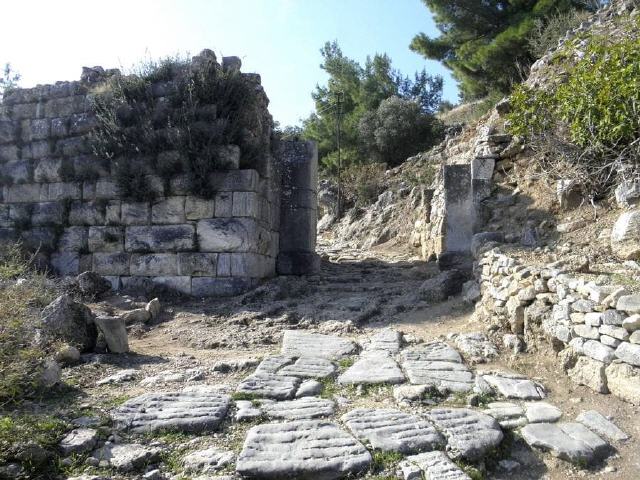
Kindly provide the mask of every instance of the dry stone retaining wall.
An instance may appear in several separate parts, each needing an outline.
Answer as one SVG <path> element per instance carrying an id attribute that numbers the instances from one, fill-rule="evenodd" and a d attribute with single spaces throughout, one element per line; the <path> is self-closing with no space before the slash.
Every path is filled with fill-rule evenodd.
<path id="1" fill-rule="evenodd" d="M 145 159 L 139 160 L 154 198 L 145 202 L 122 196 L 115 177 L 114 161 L 92 155 L 89 136 L 97 124 L 90 99 L 99 83 L 118 72 L 85 68 L 81 82 L 64 82 L 9 92 L 0 105 L 0 167 L 2 190 L 0 201 L 0 237 L 5 241 L 20 241 L 31 250 L 38 251 L 41 263 L 49 265 L 57 275 L 68 276 L 91 270 L 106 277 L 116 289 L 144 289 L 154 285 L 162 285 L 186 294 L 201 296 L 235 294 L 254 286 L 259 280 L 276 275 L 276 263 L 283 246 L 282 273 L 304 274 L 317 268 L 315 249 L 317 156 L 315 144 L 303 142 L 282 142 L 279 147 L 264 152 L 254 165 L 242 165 L 240 149 L 236 145 L 219 146 L 227 170 L 212 173 L 209 184 L 216 193 L 207 198 L 191 195 L 187 175 L 178 175 L 168 180 L 156 174 Z M 258 135 L 269 134 L 271 118 L 266 108 L 268 101 L 265 96 Z M 171 82 L 153 83 L 154 95 L 160 103 Z M 258 75 L 244 74 L 262 92 Z M 294 263 L 293 252 L 306 260 L 301 266 Z M 158 155 L 177 155 L 181 153 L 168 151 Z M 223 64 L 240 67 L 224 58 Z"/>

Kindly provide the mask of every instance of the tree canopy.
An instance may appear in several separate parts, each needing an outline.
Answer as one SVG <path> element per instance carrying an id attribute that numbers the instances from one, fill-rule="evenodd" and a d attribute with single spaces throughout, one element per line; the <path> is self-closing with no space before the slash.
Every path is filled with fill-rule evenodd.
<path id="1" fill-rule="evenodd" d="M 460 82 L 461 96 L 465 101 L 482 97 L 493 91 L 507 94 L 515 80 L 519 81 L 523 71 L 527 70 L 534 59 L 528 47 L 528 40 L 538 21 L 572 9 L 587 10 L 595 9 L 601 4 L 602 0 L 422 0 L 433 14 L 436 25 L 442 34 L 434 39 L 423 33 L 416 35 L 409 47 L 429 59 L 441 61 L 453 71 L 453 75 Z"/>
<path id="2" fill-rule="evenodd" d="M 318 142 L 319 155 L 322 166 L 330 170 L 335 169 L 337 161 L 337 147 L 336 124 L 339 112 L 341 120 L 341 136 L 342 158 L 345 165 L 370 161 L 388 162 L 389 158 L 382 154 L 371 157 L 371 141 L 363 139 L 359 126 L 364 116 L 378 110 L 382 102 L 392 97 L 396 97 L 405 101 L 404 105 L 413 112 L 403 116 L 404 120 L 413 119 L 417 124 L 404 124 L 410 129 L 417 129 L 431 138 L 431 132 L 425 132 L 425 118 L 431 118 L 440 105 L 442 92 L 442 78 L 438 76 L 430 76 L 425 70 L 416 73 L 412 78 L 403 75 L 392 67 L 392 61 L 387 54 L 378 54 L 367 58 L 364 66 L 344 55 L 337 42 L 326 42 L 321 51 L 323 62 L 321 67 L 330 77 L 325 85 L 318 85 L 312 95 L 317 110 L 303 122 L 303 136 Z"/>

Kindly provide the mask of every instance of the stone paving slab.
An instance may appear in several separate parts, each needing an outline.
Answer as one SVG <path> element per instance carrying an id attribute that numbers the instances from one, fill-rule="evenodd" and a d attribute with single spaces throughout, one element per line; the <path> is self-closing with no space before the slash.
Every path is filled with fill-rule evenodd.
<path id="1" fill-rule="evenodd" d="M 405 480 L 422 480 L 423 476 L 427 480 L 471 480 L 471 478 L 454 463 L 444 452 L 438 451 L 434 451 L 411 456 L 408 457 L 399 465 Z M 415 472 L 414 466 L 418 468 L 418 475 L 413 474 Z"/>
<path id="2" fill-rule="evenodd" d="M 358 360 L 341 375 L 338 378 L 338 383 L 343 384 L 378 384 L 382 383 L 393 384 L 401 383 L 405 381 L 405 376 L 394 359 L 390 357 L 388 353 L 381 351 L 364 352 Z"/>
<path id="3" fill-rule="evenodd" d="M 367 351 L 384 351 L 393 354 L 400 352 L 402 341 L 402 334 L 396 330 L 390 329 L 383 329 L 370 338 L 368 342 L 363 348 Z"/>
<path id="4" fill-rule="evenodd" d="M 331 400 L 315 397 L 304 397 L 296 400 L 275 402 L 276 401 L 262 401 L 261 405 L 262 410 L 268 417 L 277 419 L 296 420 L 311 419 L 330 416 L 334 414 L 335 410 L 335 402 Z"/>
<path id="5" fill-rule="evenodd" d="M 325 378 L 333 375 L 336 371 L 336 366 L 329 360 L 323 358 L 311 357 L 300 357 L 293 364 L 287 365 L 280 369 L 277 373 L 279 375 L 283 375 L 294 376 L 302 378 Z"/>
<path id="6" fill-rule="evenodd" d="M 215 430 L 226 416 L 230 402 L 230 397 L 210 387 L 187 387 L 180 392 L 164 393 L 147 393 L 134 398 L 127 401 L 111 413 L 117 429 L 126 430 L 138 433 L 154 431 L 159 429 L 176 430 L 192 432 Z"/>
<path id="7" fill-rule="evenodd" d="M 107 442 L 104 446 L 93 452 L 92 456 L 102 462 L 106 462 L 112 467 L 121 472 L 130 472 L 144 468 L 145 466 L 158 460 L 161 452 L 160 448 L 146 446 L 139 444 L 114 444 Z"/>
<path id="8" fill-rule="evenodd" d="M 443 408 L 431 410 L 427 415 L 428 419 L 445 435 L 450 453 L 454 459 L 461 457 L 471 461 L 479 459 L 488 451 L 500 444 L 504 436 L 498 422 L 490 416 L 480 412 L 464 408 L 456 409 Z"/>
<path id="9" fill-rule="evenodd" d="M 549 451 L 554 456 L 577 464 L 592 463 L 605 457 L 609 450 L 609 445 L 604 440 L 580 423 L 539 423 L 526 425 L 521 431 L 522 438 L 532 447 L 537 447 Z"/>
<path id="10" fill-rule="evenodd" d="M 356 409 L 342 416 L 342 420 L 357 438 L 363 442 L 370 444 L 372 448 L 387 451 L 393 451 L 407 454 L 433 450 L 444 447 L 445 443 L 444 437 L 438 433 L 432 424 L 416 415 L 412 415 L 395 409 Z"/>
<path id="11" fill-rule="evenodd" d="M 235 454 L 230 451 L 226 451 L 215 447 L 211 447 L 206 449 L 200 450 L 190 453 L 184 457 L 182 461 L 186 472 L 191 473 L 211 473 L 220 471 L 235 460 Z"/>
<path id="12" fill-rule="evenodd" d="M 562 411 L 556 407 L 546 402 L 528 402 L 524 404 L 527 420 L 530 423 L 553 423 L 559 420 L 562 415 Z"/>
<path id="13" fill-rule="evenodd" d="M 577 418 L 576 420 L 581 423 L 594 432 L 613 441 L 625 441 L 629 439 L 629 436 L 613 423 L 597 411 L 592 410 L 582 412 Z"/>
<path id="14" fill-rule="evenodd" d="M 357 349 L 356 345 L 352 340 L 340 337 L 306 332 L 295 330 L 286 330 L 284 334 L 281 351 L 283 355 L 298 357 L 308 356 L 313 357 L 319 357 L 333 360 L 337 360 L 350 355 L 355 354 Z"/>
<path id="15" fill-rule="evenodd" d="M 483 374 L 482 379 L 490 385 L 497 393 L 506 398 L 510 399 L 533 400 L 540 400 L 545 398 L 544 389 L 538 384 L 526 378 L 507 374 Z"/>
<path id="16" fill-rule="evenodd" d="M 295 359 L 294 357 L 279 355 L 269 356 L 263 359 L 256 368 L 255 373 L 274 374 L 284 367 L 293 363 L 294 363 Z"/>
<path id="17" fill-rule="evenodd" d="M 444 342 L 433 342 L 406 349 L 401 353 L 403 360 L 436 361 L 441 361 L 462 363 L 462 358 L 458 352 Z"/>
<path id="18" fill-rule="evenodd" d="M 243 448 L 237 460 L 236 471 L 243 476 L 259 479 L 279 479 L 290 478 L 314 480 L 331 480 L 357 474 L 364 471 L 371 465 L 372 456 L 362 444 L 335 424 L 325 421 L 310 420 L 293 422 L 261 424 L 250 429 L 245 440 Z"/>
<path id="19" fill-rule="evenodd" d="M 487 405 L 488 408 L 483 411 L 483 412 L 497 420 L 500 426 L 504 429 L 508 429 L 510 430 L 524 426 L 528 423 L 524 409 L 520 406 L 514 403 L 506 402 L 492 402 Z"/>
<path id="20" fill-rule="evenodd" d="M 257 397 L 278 400 L 288 400 L 293 398 L 297 389 L 301 383 L 301 379 L 297 377 L 280 375 L 265 373 L 255 373 L 242 381 L 237 387 L 236 392 Z"/>
<path id="21" fill-rule="evenodd" d="M 418 360 L 406 360 L 403 364 L 404 369 L 410 382 L 415 385 L 428 385 L 436 388 L 443 393 L 450 392 L 467 392 L 473 389 L 474 385 L 474 376 L 472 372 L 465 368 L 453 370 L 448 366 L 453 362 L 434 362 Z M 432 363 L 445 364 L 442 370 L 435 369 L 439 366 Z M 457 364 L 463 366 L 463 364 Z"/>

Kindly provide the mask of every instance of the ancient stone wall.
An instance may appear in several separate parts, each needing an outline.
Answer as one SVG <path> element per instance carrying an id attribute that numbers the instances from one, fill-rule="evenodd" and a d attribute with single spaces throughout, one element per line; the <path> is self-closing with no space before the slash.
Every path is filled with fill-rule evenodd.
<path id="1" fill-rule="evenodd" d="M 123 196 L 115 175 L 115 161 L 92 154 L 90 136 L 97 124 L 92 99 L 104 79 L 120 73 L 94 68 L 85 70 L 82 80 L 15 90 L 6 95 L 0 106 L 0 169 L 2 184 L 0 208 L 0 235 L 3 241 L 21 241 L 58 275 L 70 276 L 91 270 L 106 277 L 116 289 L 147 289 L 154 285 L 162 285 L 186 294 L 205 296 L 235 294 L 254 286 L 259 280 L 276 275 L 276 262 L 282 245 L 287 253 L 300 251 L 314 260 L 316 211 L 317 156 L 314 144 L 285 142 L 274 156 L 270 147 L 251 165 L 242 164 L 240 148 L 234 145 L 220 145 L 220 157 L 225 160 L 225 170 L 213 172 L 208 180 L 213 191 L 206 198 L 192 194 L 186 174 L 164 179 L 154 171 L 153 163 L 144 158 L 137 159 L 153 196 L 143 201 Z M 269 134 L 271 118 L 266 108 L 268 101 L 265 94 L 259 131 L 249 132 L 255 136 Z M 165 81 L 152 84 L 153 97 L 160 105 L 173 83 Z M 282 273 L 304 274 L 318 265 L 309 260 L 306 265 L 296 265 L 281 269 Z M 282 167 L 301 162 L 306 168 L 296 169 L 296 177 L 282 176 Z M 262 91 L 258 75 L 242 73 Z M 224 58 L 223 64 L 239 69 L 239 61 Z M 182 152 L 164 151 L 157 156 L 179 156 Z M 307 227 L 304 234 L 296 230 L 295 225 Z M 285 239 L 280 233 L 284 227 Z"/>

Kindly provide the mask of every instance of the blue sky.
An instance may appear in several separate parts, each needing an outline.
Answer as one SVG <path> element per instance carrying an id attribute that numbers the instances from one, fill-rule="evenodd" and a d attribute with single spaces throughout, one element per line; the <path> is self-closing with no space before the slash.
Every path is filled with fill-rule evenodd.
<path id="1" fill-rule="evenodd" d="M 8 61 L 23 75 L 22 86 L 78 79 L 82 66 L 129 67 L 142 59 L 189 53 L 194 54 L 207 47 L 222 55 L 236 55 L 243 59 L 243 71 L 261 73 L 264 87 L 271 101 L 270 109 L 275 119 L 284 125 L 296 124 L 314 109 L 310 94 L 317 83 L 324 83 L 326 78 L 319 66 L 321 62 L 319 50 L 325 41 L 337 39 L 345 55 L 363 63 L 367 55 L 386 52 L 392 58 L 395 67 L 410 75 L 424 67 L 432 74 L 441 74 L 445 80 L 445 98 L 456 103 L 457 89 L 447 70 L 437 63 L 426 60 L 407 49 L 413 35 L 421 31 L 434 35 L 438 35 L 428 11 L 420 0 L 110 0 L 100 2 L 82 0 L 15 0 L 2 3 L 3 17 L 12 21 L 4 22 L 0 32 L 0 64 Z"/>

